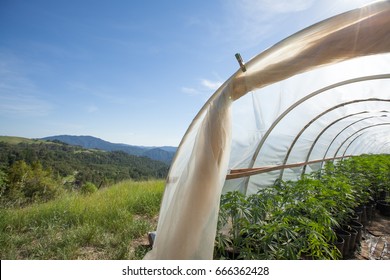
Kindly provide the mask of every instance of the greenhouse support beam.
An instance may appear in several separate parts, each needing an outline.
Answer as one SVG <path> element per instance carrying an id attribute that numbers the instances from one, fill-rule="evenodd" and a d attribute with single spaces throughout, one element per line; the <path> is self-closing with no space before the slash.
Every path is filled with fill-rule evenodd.
<path id="1" fill-rule="evenodd" d="M 315 144 L 323 133 L 329 128 L 338 122 L 349 117 L 355 116 L 359 114 L 368 113 L 370 113 L 367 111 L 362 111 L 364 112 L 355 113 L 350 115 L 344 116 L 334 121 L 323 129 L 313 142 L 313 143 L 307 157 L 306 158 L 306 162 L 307 162 L 313 147 L 315 146 Z M 294 140 L 287 153 L 283 164 L 286 164 L 288 160 L 288 158 L 290 154 L 292 149 L 299 138 L 306 128 L 305 128 L 301 130 L 301 131 L 296 137 Z M 284 170 L 282 169 L 279 176 L 279 180 L 282 180 L 283 176 Z M 306 167 L 308 165 L 303 166 L 302 175 L 305 173 Z M 361 121 L 365 119 L 372 118 L 372 116 L 359 120 L 360 121 Z"/>
<path id="2" fill-rule="evenodd" d="M 363 152 L 363 154 L 370 150 L 371 149 L 367 147 L 370 146 L 372 146 L 375 141 L 376 140 L 378 139 L 378 135 L 380 136 L 387 135 L 389 134 L 387 130 L 384 131 L 382 130 L 378 131 L 372 132 L 364 132 L 358 136 L 353 139 L 348 145 L 345 150 L 343 154 L 346 154 L 348 150 L 355 140 L 361 136 L 365 136 L 363 140 L 364 141 L 369 142 L 366 144 L 360 146 L 363 146 L 366 150 L 366 152 Z M 374 152 L 377 153 L 378 153 L 378 151 Z M 370 134 L 367 136 L 365 135 Z M 375 139 L 372 139 L 373 138 Z"/>
<path id="3" fill-rule="evenodd" d="M 344 106 L 356 103 L 371 101 L 380 101 L 377 99 L 369 98 L 371 99 L 364 99 L 354 100 L 338 104 L 322 112 L 315 117 L 306 124 L 297 135 L 290 146 L 286 154 L 282 164 L 286 164 L 288 160 L 290 154 L 293 148 L 300 137 L 308 127 L 309 127 L 317 120 L 321 117 L 330 112 Z M 327 128 L 341 120 L 346 118 L 347 117 L 352 116 L 363 113 L 369 113 L 368 111 L 364 111 L 364 112 L 352 114 L 347 116 L 345 116 L 337 120 L 330 125 L 325 128 Z M 307 157 L 306 156 L 306 161 L 308 161 L 313 147 L 315 146 L 313 145 L 312 145 Z M 283 176 L 284 170 L 282 169 L 279 176 L 279 180 L 281 180 Z M 302 176 L 305 173 L 306 167 L 305 165 L 302 172 Z M 390 98 L 386 100 L 379 100 L 381 101 L 385 101 L 390 102 Z M 367 119 L 373 117 L 368 117 L 363 119 Z M 324 132 L 322 130 L 321 134 Z"/>
<path id="4" fill-rule="evenodd" d="M 346 153 L 348 149 L 351 145 L 354 141 L 355 143 L 355 141 L 366 133 L 368 132 L 364 132 L 362 133 L 353 139 L 347 146 L 343 154 L 343 155 L 346 154 Z"/>
<path id="5" fill-rule="evenodd" d="M 346 142 L 354 136 L 360 132 L 367 129 L 374 127 L 389 125 L 390 125 L 390 122 L 386 122 L 388 123 L 381 123 L 373 125 L 372 125 L 362 128 L 355 132 L 343 141 L 339 147 L 336 151 L 334 155 L 334 159 L 336 157 L 339 151 Z"/>
<path id="6" fill-rule="evenodd" d="M 359 114 L 366 113 L 370 113 L 368 112 L 360 112 L 360 113 L 348 115 L 338 119 L 334 121 L 323 129 L 317 136 L 313 142 L 306 157 L 306 160 L 307 162 L 317 142 L 322 135 L 331 127 L 335 124 L 342 120 L 346 119 L 346 118 L 355 116 Z M 374 118 L 374 116 L 370 116 L 372 117 L 368 117 L 360 119 L 348 125 L 347 127 L 349 127 L 359 122 L 363 121 L 367 119 Z M 305 165 L 302 170 L 301 176 L 303 176 L 305 174 L 307 165 Z M 322 169 L 322 165 L 321 163 L 321 167 Z M 345 130 L 346 128 L 342 129 Z"/>
<path id="7" fill-rule="evenodd" d="M 364 76 L 355 78 L 339 82 L 325 87 L 315 91 L 309 94 L 297 101 L 288 108 L 281 114 L 279 116 L 272 124 L 261 139 L 247 168 L 253 168 L 253 167 L 260 152 L 262 147 L 273 130 L 281 120 L 293 110 L 301 104 L 306 101 L 313 97 L 323 93 L 329 90 L 346 85 L 366 81 L 376 80 L 383 79 L 390 79 L 390 74 L 381 74 L 377 75 Z M 249 180 L 248 176 L 244 184 L 244 193 L 246 193 L 248 188 Z"/>
<path id="8" fill-rule="evenodd" d="M 338 159 L 346 158 L 351 156 L 347 155 L 349 156 L 339 156 L 341 157 L 330 158 L 315 160 L 308 162 L 300 162 L 291 164 L 279 165 L 271 166 L 267 166 L 255 168 L 240 169 L 236 169 L 230 170 L 229 174 L 226 176 L 226 180 L 248 177 L 255 175 L 269 172 L 287 168 L 293 168 L 303 166 L 308 164 L 312 164 L 321 162 L 326 161 L 332 161 Z"/>
<path id="9" fill-rule="evenodd" d="M 365 111 L 361 112 L 345 116 L 336 120 L 323 129 L 317 136 L 315 140 L 313 142 L 310 148 L 306 158 L 306 161 L 308 161 L 313 150 L 317 142 L 322 135 L 332 126 L 338 122 L 349 117 L 355 116 L 359 114 L 369 113 L 373 113 L 375 112 L 370 112 Z M 346 130 L 349 127 L 357 123 L 358 122 L 363 121 L 372 117 L 366 117 L 368 118 L 364 118 L 352 123 L 342 129 L 342 131 Z M 377 113 L 389 113 L 390 111 L 388 111 L 382 110 L 384 111 L 380 111 Z M 306 166 L 303 168 L 302 175 L 305 173 L 306 167 Z M 381 117 L 379 116 L 371 116 L 374 117 Z M 321 167 L 322 169 L 322 164 Z"/>
<path id="10" fill-rule="evenodd" d="M 390 154 L 389 148 L 385 146 L 389 146 L 390 142 L 389 131 L 387 130 L 380 130 L 378 131 L 372 132 L 371 131 L 369 136 L 364 137 L 363 142 L 364 140 L 363 148 L 364 146 L 364 152 L 361 153 L 365 154 L 370 153 L 375 154 L 379 154 L 383 153 L 386 154 Z"/>
<path id="11" fill-rule="evenodd" d="M 324 157 L 325 159 L 327 154 L 334 142 L 340 134 L 350 127 L 350 125 L 347 126 L 338 133 L 332 140 L 328 146 L 324 154 L 324 155 L 323 159 Z"/>

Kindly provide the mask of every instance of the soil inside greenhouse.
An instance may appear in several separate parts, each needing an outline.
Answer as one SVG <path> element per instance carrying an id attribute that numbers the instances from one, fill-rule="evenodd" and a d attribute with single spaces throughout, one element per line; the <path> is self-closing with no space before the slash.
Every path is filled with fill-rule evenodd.
<path id="1" fill-rule="evenodd" d="M 381 215 L 378 211 L 375 211 L 373 219 L 366 226 L 364 230 L 363 237 L 360 248 L 356 250 L 354 256 L 350 259 L 361 260 L 390 260 L 390 217 L 385 216 Z"/>

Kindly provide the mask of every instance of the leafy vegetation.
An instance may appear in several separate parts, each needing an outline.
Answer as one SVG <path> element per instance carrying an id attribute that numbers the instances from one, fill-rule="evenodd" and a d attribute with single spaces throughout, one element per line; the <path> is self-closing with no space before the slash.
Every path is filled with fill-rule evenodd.
<path id="1" fill-rule="evenodd" d="M 215 258 L 240 259 L 338 259 L 342 256 L 335 244 L 336 238 L 335 229 L 340 228 L 350 220 L 356 207 L 367 204 L 381 193 L 390 191 L 390 155 L 364 155 L 340 161 L 336 164 L 328 163 L 322 171 L 305 176 L 298 181 L 278 182 L 273 186 L 260 190 L 255 194 L 246 196 L 238 192 L 231 192 L 222 196 L 215 250 Z"/>
<path id="2" fill-rule="evenodd" d="M 80 191 L 84 193 L 92 193 L 98 189 L 127 179 L 138 180 L 146 180 L 166 177 L 169 166 L 161 162 L 152 160 L 148 158 L 129 155 L 123 152 L 107 152 L 95 150 L 88 150 L 58 142 L 49 142 L 19 138 L 2 137 L 0 143 L 0 207 L 18 207 L 27 205 L 34 202 L 44 202 L 54 198 L 66 191 Z"/>
<path id="3" fill-rule="evenodd" d="M 144 180 L 150 178 L 163 178 L 167 175 L 168 165 L 158 161 L 153 161 L 148 158 L 129 155 L 123 152 L 118 151 L 112 152 L 107 152 L 96 150 L 88 150 L 76 146 L 72 146 L 62 143 L 45 142 L 39 141 L 31 143 L 22 142 L 15 144 L 0 141 L 0 162 L 3 168 L 12 165 L 15 161 L 23 160 L 29 164 L 40 161 L 44 168 L 51 168 L 53 171 L 61 176 L 67 176 L 71 174 L 75 171 L 84 174 L 85 177 L 95 177 L 93 183 L 99 185 L 104 178 L 115 181 L 119 181 L 126 179 Z"/>
<path id="4" fill-rule="evenodd" d="M 163 192 L 164 182 L 152 180 L 142 182 L 130 180 L 111 186 L 113 182 L 132 177 L 137 180 L 164 177 L 168 169 L 166 165 L 143 158 L 132 157 L 124 153 L 89 150 L 58 143 L 12 139 L 12 143 L 0 142 L 0 259 L 141 259 L 149 248 L 135 245 L 149 230 L 154 230 Z M 390 155 L 366 155 L 347 159 L 334 164 L 328 163 L 323 170 L 304 176 L 299 181 L 276 182 L 274 186 L 260 190 L 255 194 L 246 196 L 238 192 L 232 192 L 222 195 L 215 250 L 215 259 L 338 259 L 342 256 L 335 244 L 336 240 L 335 229 L 342 227 L 354 214 L 357 207 L 390 195 Z"/>
<path id="5" fill-rule="evenodd" d="M 159 210 L 165 182 L 161 180 L 143 182 L 125 181 L 110 187 L 96 191 L 88 195 L 83 195 L 73 192 L 67 192 L 53 200 L 45 203 L 36 203 L 23 208 L 0 209 L 0 259 L 6 259 L 141 259 L 146 251 L 143 247 L 134 245 L 134 240 L 144 237 L 147 232 L 155 228 L 156 224 L 156 216 Z"/>
<path id="6" fill-rule="evenodd" d="M 142 156 L 147 157 L 154 160 L 158 160 L 170 164 L 173 158 L 176 148 L 174 147 L 153 147 L 135 146 L 123 144 L 119 144 L 111 143 L 95 137 L 89 136 L 81 136 L 61 135 L 56 136 L 52 136 L 43 138 L 41 140 L 59 141 L 65 143 L 76 146 L 80 146 L 87 149 L 97 149 L 107 151 L 122 151 L 128 154 L 138 156 Z"/>
<path id="7" fill-rule="evenodd" d="M 50 170 L 45 170 L 39 162 L 35 162 L 31 165 L 26 164 L 24 161 L 17 161 L 8 168 L 8 174 L 2 173 L 3 180 L 3 184 L 0 185 L 0 205 L 4 207 L 10 206 L 14 207 L 17 206 L 21 206 L 35 202 L 41 202 L 50 200 L 60 194 L 62 190 L 52 176 Z"/>

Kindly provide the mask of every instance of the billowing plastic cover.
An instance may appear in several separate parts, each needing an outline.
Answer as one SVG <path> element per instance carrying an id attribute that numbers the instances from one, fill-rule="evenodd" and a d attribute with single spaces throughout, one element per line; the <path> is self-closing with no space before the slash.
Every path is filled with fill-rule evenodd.
<path id="1" fill-rule="evenodd" d="M 217 90 L 194 119 L 183 138 L 169 172 L 158 223 L 156 239 L 152 251 L 147 254 L 146 259 L 212 259 L 220 197 L 223 192 L 239 190 L 247 194 L 254 193 L 260 188 L 272 185 L 276 179 L 290 180 L 298 178 L 302 173 L 322 168 L 322 161 L 249 176 L 247 172 L 263 166 L 280 166 L 366 153 L 390 153 L 390 1 L 383 1 L 336 16 L 307 28 L 287 38 L 254 58 L 246 64 L 246 71 L 239 70 Z"/>

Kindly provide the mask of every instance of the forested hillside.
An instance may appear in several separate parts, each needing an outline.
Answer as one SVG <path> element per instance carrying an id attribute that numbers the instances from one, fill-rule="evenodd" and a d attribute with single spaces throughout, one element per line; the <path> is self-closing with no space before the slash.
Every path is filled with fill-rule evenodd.
<path id="1" fill-rule="evenodd" d="M 120 151 L 110 152 L 91 150 L 58 142 L 52 142 L 26 139 L 25 141 L 19 138 L 17 142 L 14 138 L 0 137 L 0 200 L 6 199 L 8 204 L 13 203 L 19 205 L 42 200 L 49 200 L 62 190 L 80 190 L 88 192 L 126 179 L 141 180 L 156 178 L 165 178 L 169 168 L 167 164 L 144 157 L 133 156 Z"/>
<path id="2" fill-rule="evenodd" d="M 173 158 L 177 148 L 168 146 L 158 147 L 135 146 L 131 145 L 123 144 L 112 143 L 93 136 L 85 136 L 63 135 L 58 135 L 56 136 L 52 136 L 39 139 L 42 140 L 48 140 L 52 141 L 57 140 L 61 142 L 66 143 L 71 145 L 80 146 L 87 149 L 97 149 L 107 151 L 122 151 L 128 154 L 138 156 L 144 156 L 154 160 L 162 161 L 168 164 L 170 164 Z"/>

